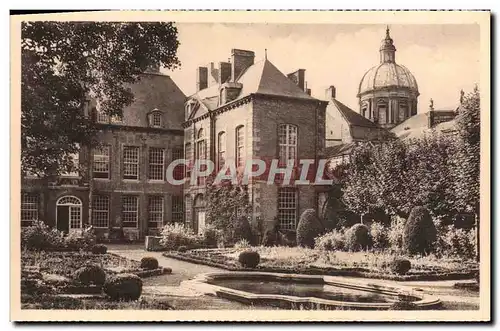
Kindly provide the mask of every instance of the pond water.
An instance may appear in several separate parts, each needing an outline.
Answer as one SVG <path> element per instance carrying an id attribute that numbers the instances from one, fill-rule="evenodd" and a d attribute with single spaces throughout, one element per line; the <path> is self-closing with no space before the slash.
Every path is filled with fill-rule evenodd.
<path id="1" fill-rule="evenodd" d="M 208 282 L 211 284 L 228 288 L 256 294 L 275 294 L 300 297 L 313 297 L 330 300 L 349 302 L 378 303 L 387 303 L 397 301 L 397 297 L 375 292 L 364 291 L 334 286 L 326 284 L 312 284 L 287 281 L 254 280 L 234 279 L 218 279 Z"/>

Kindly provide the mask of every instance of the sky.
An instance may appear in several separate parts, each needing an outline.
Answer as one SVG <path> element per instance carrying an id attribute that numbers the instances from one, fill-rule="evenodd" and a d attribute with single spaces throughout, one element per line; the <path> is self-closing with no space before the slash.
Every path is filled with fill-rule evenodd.
<path id="1" fill-rule="evenodd" d="M 194 93 L 196 88 L 196 68 L 212 62 L 227 61 L 230 57 L 232 48 L 251 50 L 255 52 L 255 62 L 264 58 L 266 48 L 268 58 L 282 73 L 287 74 L 299 69 L 304 69 L 308 88 L 311 88 L 313 97 L 325 99 L 325 89 L 332 84 L 336 87 L 338 100 L 358 111 L 358 100 L 356 96 L 360 80 L 366 71 L 379 63 L 379 46 L 385 35 L 386 25 L 332 24 L 232 24 L 210 23 L 177 23 L 180 44 L 177 55 L 182 64 L 180 68 L 164 72 L 170 76 L 187 96 Z M 479 26 L 474 24 L 464 25 L 414 25 L 390 25 L 390 33 L 396 48 L 396 63 L 402 64 L 412 72 L 416 79 L 419 87 L 419 112 L 427 111 L 432 97 L 435 109 L 457 106 L 461 88 L 466 92 L 471 91 L 480 78 L 480 53 Z"/>

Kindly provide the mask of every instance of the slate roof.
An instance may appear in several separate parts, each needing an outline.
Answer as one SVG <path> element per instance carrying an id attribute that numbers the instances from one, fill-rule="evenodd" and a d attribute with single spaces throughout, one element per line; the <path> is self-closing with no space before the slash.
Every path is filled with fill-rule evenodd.
<path id="1" fill-rule="evenodd" d="M 377 125 L 360 114 L 351 109 L 336 99 L 331 99 L 332 104 L 336 106 L 336 107 L 342 115 L 350 125 L 366 127 L 375 128 L 381 128 L 377 126 Z"/>
<path id="2" fill-rule="evenodd" d="M 240 75 L 235 81 L 242 84 L 242 88 L 238 96 L 235 100 L 241 99 L 252 94 L 261 94 L 275 96 L 284 96 L 298 99 L 317 100 L 303 91 L 293 82 L 275 67 L 269 60 L 266 59 L 255 63 L 240 74 Z M 198 99 L 210 110 L 218 109 L 219 86 L 217 83 L 190 96 Z"/>
<path id="3" fill-rule="evenodd" d="M 328 147 L 325 148 L 323 153 L 324 157 L 329 158 L 337 156 L 350 154 L 350 152 L 354 146 L 356 144 L 354 143 L 347 143 L 345 144 L 341 144 Z"/>

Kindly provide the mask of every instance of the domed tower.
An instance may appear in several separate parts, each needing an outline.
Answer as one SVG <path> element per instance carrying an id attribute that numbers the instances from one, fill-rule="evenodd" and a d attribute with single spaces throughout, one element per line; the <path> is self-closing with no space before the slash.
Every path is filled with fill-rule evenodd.
<path id="1" fill-rule="evenodd" d="M 419 95 L 418 86 L 415 78 L 409 70 L 402 65 L 396 64 L 395 57 L 396 48 L 390 35 L 388 26 L 385 37 L 382 41 L 380 49 L 380 64 L 369 69 L 364 75 L 359 85 L 358 96 L 361 115 L 383 127 L 390 129 L 410 117 L 417 113 L 417 99 Z"/>

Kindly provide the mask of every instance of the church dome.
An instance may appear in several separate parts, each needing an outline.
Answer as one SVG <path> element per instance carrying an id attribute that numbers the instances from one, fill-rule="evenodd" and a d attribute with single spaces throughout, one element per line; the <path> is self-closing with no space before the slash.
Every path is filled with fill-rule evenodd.
<path id="1" fill-rule="evenodd" d="M 371 91 L 378 90 L 390 87 L 399 88 L 406 88 L 418 93 L 418 86 L 415 78 L 411 72 L 404 66 L 391 62 L 383 62 L 367 71 L 364 75 L 359 85 L 358 94 L 363 94 Z"/>

